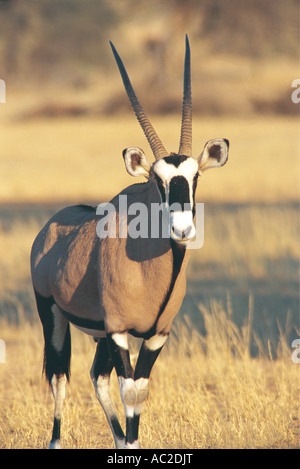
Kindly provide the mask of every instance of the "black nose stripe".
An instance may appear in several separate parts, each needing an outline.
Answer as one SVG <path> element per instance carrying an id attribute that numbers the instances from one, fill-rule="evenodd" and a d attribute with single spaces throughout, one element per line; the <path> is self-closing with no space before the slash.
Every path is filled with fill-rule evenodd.
<path id="1" fill-rule="evenodd" d="M 189 204 L 190 202 L 190 195 L 189 186 L 188 182 L 185 177 L 181 176 L 176 176 L 171 179 L 169 186 L 169 206 L 170 206 L 174 203 L 180 204 L 181 208 L 181 210 L 184 210 L 184 204 Z"/>

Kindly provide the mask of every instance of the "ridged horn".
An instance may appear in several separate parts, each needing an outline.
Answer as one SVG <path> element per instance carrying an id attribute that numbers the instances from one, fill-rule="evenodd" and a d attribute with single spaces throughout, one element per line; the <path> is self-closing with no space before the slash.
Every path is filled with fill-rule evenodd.
<path id="1" fill-rule="evenodd" d="M 191 76 L 190 53 L 190 49 L 188 37 L 186 34 L 186 47 L 184 69 L 184 86 L 183 101 L 182 112 L 181 131 L 179 151 L 180 155 L 192 156 L 192 108 L 191 85 Z"/>
<path id="2" fill-rule="evenodd" d="M 149 120 L 142 107 L 134 91 L 124 65 L 121 59 L 112 42 L 110 40 L 110 44 L 116 61 L 124 84 L 125 89 L 131 104 L 136 116 L 149 143 L 155 158 L 157 160 L 169 155 Z"/>

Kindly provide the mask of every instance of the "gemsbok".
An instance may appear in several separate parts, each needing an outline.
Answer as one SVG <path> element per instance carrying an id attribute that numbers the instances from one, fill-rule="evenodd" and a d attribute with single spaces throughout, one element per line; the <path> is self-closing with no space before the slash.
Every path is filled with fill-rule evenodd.
<path id="1" fill-rule="evenodd" d="M 207 169 L 224 165 L 227 161 L 229 141 L 221 138 L 208 141 L 198 159 L 192 158 L 192 117 L 190 52 L 189 41 L 186 35 L 184 71 L 184 85 L 180 142 L 178 153 L 168 153 L 151 124 L 136 96 L 123 63 L 114 46 L 110 43 L 130 102 L 154 154 L 155 161 L 151 164 L 141 149 L 132 147 L 124 150 L 123 155 L 126 169 L 131 176 L 144 176 L 148 182 L 130 185 L 109 202 L 116 209 L 107 216 L 102 237 L 97 226 L 101 219 L 95 207 L 80 205 L 64 208 L 52 217 L 37 236 L 32 246 L 31 259 L 32 280 L 39 316 L 43 327 L 44 341 L 44 372 L 52 388 L 55 403 L 53 431 L 49 448 L 60 448 L 60 432 L 62 409 L 65 396 L 65 388 L 70 372 L 71 341 L 69 323 L 95 338 L 97 347 L 90 374 L 95 388 L 96 395 L 103 408 L 114 438 L 116 448 L 139 448 L 138 429 L 142 404 L 147 397 L 151 369 L 169 335 L 174 317 L 178 312 L 185 294 L 186 282 L 186 270 L 189 254 L 188 244 L 195 236 L 195 197 L 198 175 Z M 132 213 L 129 208 L 136 203 L 143 204 L 150 215 L 152 203 L 165 207 L 160 212 L 160 227 L 155 236 L 131 236 L 128 229 Z M 123 432 L 110 396 L 109 382 L 113 367 L 116 371 L 126 418 L 126 432 Z M 128 344 L 128 334 L 143 339 L 134 371 L 131 365 Z M 112 216 L 117 219 L 115 236 L 109 236 L 106 229 Z M 128 214 L 120 209 L 119 196 L 127 196 Z M 168 222 L 168 236 L 162 235 L 162 224 Z M 148 233 L 152 233 L 151 218 L 149 214 Z M 169 217 L 165 217 L 164 210 L 169 211 Z"/>

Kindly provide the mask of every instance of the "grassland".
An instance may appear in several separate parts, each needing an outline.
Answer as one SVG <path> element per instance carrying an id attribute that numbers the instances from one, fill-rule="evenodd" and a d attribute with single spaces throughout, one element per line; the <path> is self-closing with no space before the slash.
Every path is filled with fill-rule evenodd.
<path id="1" fill-rule="evenodd" d="M 249 330 L 246 325 L 241 332 L 231 320 L 230 314 L 215 305 L 210 311 L 202 310 L 207 330 L 206 337 L 198 335 L 187 323 L 176 328 L 154 369 L 151 380 L 150 398 L 144 405 L 141 422 L 141 443 L 144 448 L 160 449 L 223 448 L 296 448 L 299 444 L 299 423 L 298 406 L 299 376 L 298 367 L 291 360 L 289 345 L 282 341 L 279 354 L 275 360 L 269 355 L 251 358 L 248 352 Z M 1 332 L 7 343 L 7 363 L 0 366 L 0 448 L 47 448 L 51 432 L 53 405 L 52 396 L 48 387 L 41 379 L 42 343 L 40 325 L 26 322 L 22 327 L 2 325 Z M 89 374 L 95 348 L 92 339 L 72 329 L 73 346 L 72 379 L 68 386 L 63 419 L 63 432 L 62 443 L 65 448 L 113 448 L 113 442 L 102 410 L 95 396 Z M 113 397 L 123 425 L 122 410 L 116 377 L 113 373 L 111 386 Z"/>
<path id="2" fill-rule="evenodd" d="M 228 137 L 231 142 L 229 163 L 220 170 L 205 173 L 199 182 L 198 200 L 205 202 L 205 243 L 201 250 L 193 252 L 189 266 L 187 295 L 169 341 L 153 370 L 150 398 L 144 406 L 141 424 L 141 445 L 146 448 L 299 448 L 299 365 L 291 361 L 291 342 L 299 335 L 299 154 L 298 119 L 289 117 L 194 119 L 194 152 L 199 154 L 206 140 L 218 136 Z M 42 332 L 36 317 L 29 272 L 29 252 L 33 239 L 48 217 L 59 207 L 68 203 L 104 201 L 133 181 L 124 170 L 121 154 L 123 147 L 134 145 L 147 149 L 143 135 L 132 117 L 124 119 L 102 119 L 98 118 L 19 121 L 4 119 L 0 165 L 2 181 L 0 189 L 0 316 L 0 338 L 6 342 L 7 364 L 0 364 L 0 448 L 47 448 L 51 431 L 53 406 L 51 393 L 41 377 L 42 353 Z M 72 329 L 72 379 L 68 387 L 63 423 L 63 446 L 70 448 L 111 448 L 112 440 L 103 414 L 95 397 L 89 375 L 95 347 L 92 340 Z M 176 150 L 179 122 L 171 116 L 152 120 L 167 148 Z M 112 385 L 118 411 L 122 411 L 115 375 Z"/>
<path id="3" fill-rule="evenodd" d="M 136 181 L 125 172 L 121 151 L 128 146 L 138 146 L 144 149 L 151 160 L 152 155 L 144 136 L 133 117 L 129 116 L 106 119 L 89 118 L 85 119 L 33 120 L 17 122 L 13 121 L 4 122 L 2 126 L 2 153 L 0 164 L 2 179 L 0 190 L 0 202 L 18 204 L 67 200 L 91 200 L 97 202 L 109 199 L 125 186 Z M 298 129 L 299 123 L 297 117 L 267 117 L 242 119 L 227 118 L 193 118 L 193 149 L 195 156 L 200 154 L 207 139 L 218 137 L 227 137 L 231 143 L 229 164 L 220 171 L 212 171 L 205 173 L 199 184 L 198 193 L 198 201 L 232 202 L 277 202 L 294 201 L 299 199 L 299 142 Z M 173 117 L 153 117 L 152 121 L 168 151 L 178 151 L 180 119 Z"/>

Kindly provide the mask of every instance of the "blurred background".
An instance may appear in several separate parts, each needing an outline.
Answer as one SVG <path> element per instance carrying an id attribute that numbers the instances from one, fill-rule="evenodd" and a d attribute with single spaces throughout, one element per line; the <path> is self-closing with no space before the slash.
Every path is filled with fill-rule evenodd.
<path id="1" fill-rule="evenodd" d="M 298 111 L 291 103 L 289 73 L 291 80 L 297 71 L 298 39 L 298 1 L 262 0 L 243 1 L 233 0 L 181 0 L 151 1 L 117 0 L 111 1 L 99 0 L 29 1 L 7 0 L 1 2 L 0 15 L 1 27 L 0 50 L 2 79 L 6 80 L 10 91 L 14 85 L 24 89 L 34 86 L 41 101 L 35 109 L 24 109 L 30 117 L 62 115 L 101 115 L 116 114 L 128 107 L 107 42 L 111 39 L 121 52 L 149 112 L 168 114 L 179 111 L 184 39 L 184 34 L 188 33 L 191 41 L 193 58 L 194 113 L 204 115 L 222 115 L 230 113 L 238 116 L 259 113 L 294 114 Z M 98 92 L 91 103 L 83 92 L 94 87 Z M 65 87 L 68 95 L 72 90 L 77 98 L 76 102 L 70 101 L 62 95 Z"/>
<path id="2" fill-rule="evenodd" d="M 112 0 L 47 0 L 33 1 L 8 0 L 0 2 L 0 78 L 6 82 L 6 104 L 0 104 L 1 137 L 0 156 L 0 315 L 10 321 L 35 320 L 36 314 L 30 281 L 29 262 L 30 247 L 37 233 L 52 214 L 64 205 L 75 203 L 98 203 L 108 200 L 127 185 L 136 182 L 125 172 L 121 151 L 128 146 L 141 146 L 151 159 L 151 152 L 130 108 L 108 41 L 114 43 L 124 61 L 137 94 L 165 146 L 171 151 L 177 151 L 180 128 L 185 33 L 189 35 L 192 56 L 193 144 L 195 158 L 199 155 L 206 141 L 216 137 L 227 137 L 231 144 L 228 164 L 222 169 L 205 173 L 199 182 L 198 201 L 205 202 L 205 243 L 203 249 L 192 253 L 188 274 L 188 290 L 179 318 L 205 334 L 201 313 L 204 309 L 224 308 L 240 328 L 251 323 L 253 334 L 251 347 L 254 355 L 271 341 L 275 354 L 279 335 L 285 334 L 290 344 L 299 330 L 299 105 L 291 102 L 292 81 L 299 77 L 299 6 L 297 0 L 151 0 Z"/>

